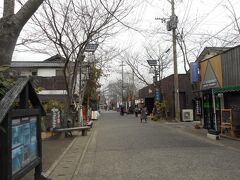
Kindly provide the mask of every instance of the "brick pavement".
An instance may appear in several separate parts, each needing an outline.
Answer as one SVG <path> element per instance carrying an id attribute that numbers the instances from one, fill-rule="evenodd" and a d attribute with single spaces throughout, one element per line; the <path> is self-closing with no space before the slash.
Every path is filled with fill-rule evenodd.
<path id="1" fill-rule="evenodd" d="M 89 133 L 88 131 L 88 136 L 80 136 L 82 135 L 77 136 L 55 163 L 51 166 L 47 172 L 47 175 L 54 180 L 68 180 L 75 179 L 75 177 L 78 173 L 83 159 L 86 152 L 89 144 L 94 133 L 95 128 L 97 128 L 96 125 L 96 121 L 94 127 Z M 233 150 L 240 152 L 240 141 L 235 141 L 230 139 L 222 138 L 221 139 L 216 141 L 208 139 L 206 135 L 207 134 L 207 130 L 203 129 L 195 129 L 193 125 L 200 122 L 181 122 L 169 123 L 165 122 L 160 124 L 156 122 L 151 122 L 149 123 L 154 123 L 171 128 L 175 128 L 176 131 L 180 131 L 183 133 L 203 139 L 214 144 L 217 144 L 221 146 L 224 146 Z"/>

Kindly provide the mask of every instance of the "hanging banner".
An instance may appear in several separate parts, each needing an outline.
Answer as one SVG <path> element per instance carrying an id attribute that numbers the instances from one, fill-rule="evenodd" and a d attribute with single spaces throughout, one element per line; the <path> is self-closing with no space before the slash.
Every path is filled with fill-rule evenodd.
<path id="1" fill-rule="evenodd" d="M 196 62 L 192 62 L 190 66 L 191 78 L 191 83 L 195 83 L 199 81 L 199 77 L 198 68 L 199 70 L 198 63 Z"/>
<path id="2" fill-rule="evenodd" d="M 196 115 L 199 115 L 199 117 L 202 113 L 201 103 L 201 99 L 196 99 L 195 101 Z"/>
<path id="3" fill-rule="evenodd" d="M 155 97 L 155 101 L 160 101 L 160 90 L 158 89 L 156 89 Z"/>

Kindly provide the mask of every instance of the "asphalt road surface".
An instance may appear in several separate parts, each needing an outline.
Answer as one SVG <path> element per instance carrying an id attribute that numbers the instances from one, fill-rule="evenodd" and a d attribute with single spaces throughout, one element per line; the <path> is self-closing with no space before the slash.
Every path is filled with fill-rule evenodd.
<path id="1" fill-rule="evenodd" d="M 98 121 L 94 131 L 91 135 L 87 150 L 75 175 L 75 180 L 164 180 L 240 180 L 240 151 L 226 147 L 206 138 L 200 138 L 183 132 L 171 127 L 166 124 L 161 124 L 153 122 L 144 123 L 140 123 L 140 120 L 131 115 L 120 116 L 117 112 L 110 111 L 108 112 L 103 112 L 101 116 L 101 120 Z"/>

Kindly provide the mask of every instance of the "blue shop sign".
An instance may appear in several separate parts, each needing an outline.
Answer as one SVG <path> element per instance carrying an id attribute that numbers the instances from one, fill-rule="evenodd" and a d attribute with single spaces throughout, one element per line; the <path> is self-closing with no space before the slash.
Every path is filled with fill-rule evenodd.
<path id="1" fill-rule="evenodd" d="M 158 89 L 156 89 L 155 95 L 155 99 L 156 101 L 160 101 L 160 90 Z"/>
<path id="2" fill-rule="evenodd" d="M 191 83 L 195 83 L 199 81 L 199 75 L 198 71 L 199 67 L 198 68 L 198 63 L 194 62 L 192 63 L 191 64 Z"/>

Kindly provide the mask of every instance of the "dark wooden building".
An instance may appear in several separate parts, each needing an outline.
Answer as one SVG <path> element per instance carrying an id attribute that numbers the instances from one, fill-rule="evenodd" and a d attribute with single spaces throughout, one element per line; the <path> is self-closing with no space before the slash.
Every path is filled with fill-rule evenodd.
<path id="1" fill-rule="evenodd" d="M 40 98 L 42 102 L 46 101 L 50 99 L 60 100 L 64 101 L 66 98 L 66 85 L 64 77 L 64 71 L 65 59 L 63 58 L 59 55 L 55 55 L 43 61 L 13 61 L 11 64 L 11 72 L 20 77 L 32 77 L 34 87 L 40 90 L 38 93 L 39 97 Z"/>
<path id="2" fill-rule="evenodd" d="M 148 111 L 152 111 L 154 105 L 155 91 L 156 88 L 159 88 L 161 93 L 161 99 L 165 101 L 166 102 L 168 115 L 173 118 L 175 114 L 174 99 L 174 75 L 171 75 L 167 77 L 156 83 L 156 87 L 152 84 L 139 90 L 139 98 L 144 100 L 145 103 L 147 107 L 148 105 Z M 182 112 L 182 109 L 192 109 L 192 99 L 193 99 L 191 83 L 190 82 L 190 78 L 188 74 L 180 74 L 178 75 L 179 85 L 179 91 L 180 109 Z"/>
<path id="3" fill-rule="evenodd" d="M 240 131 L 240 78 L 239 74 L 240 70 L 240 46 L 236 46 L 225 51 L 219 54 L 199 62 L 201 80 L 200 83 L 200 87 L 202 99 L 203 117 L 203 123 L 205 128 L 223 133 L 231 132 L 231 136 L 237 135 L 234 131 Z"/>

